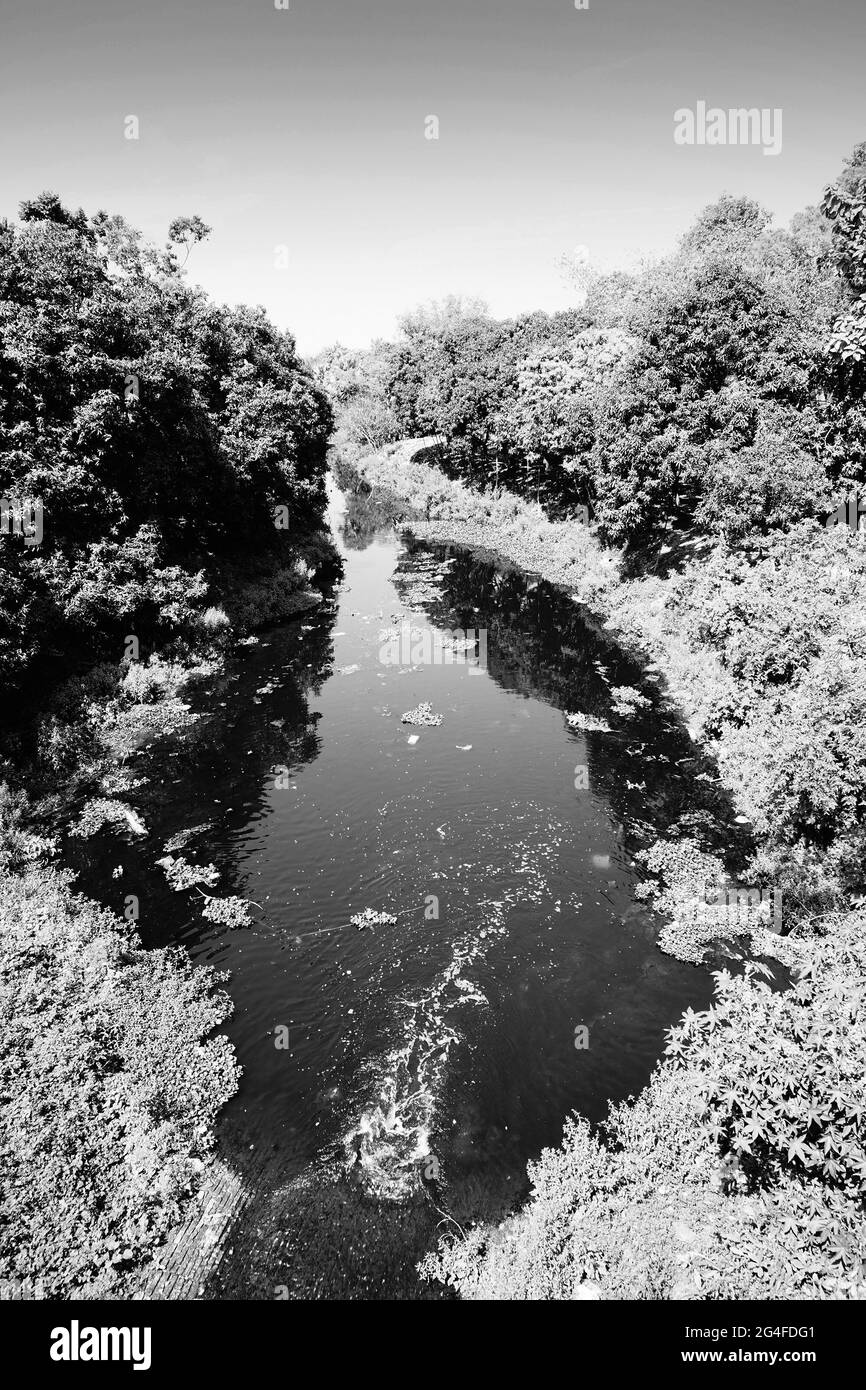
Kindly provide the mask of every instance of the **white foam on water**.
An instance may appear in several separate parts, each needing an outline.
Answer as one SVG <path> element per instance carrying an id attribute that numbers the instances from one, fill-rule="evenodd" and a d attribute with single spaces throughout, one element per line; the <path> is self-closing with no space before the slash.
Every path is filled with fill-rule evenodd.
<path id="1" fill-rule="evenodd" d="M 565 823 L 551 824 L 547 808 L 524 804 L 516 814 L 510 813 L 503 825 L 490 820 L 482 827 L 471 825 L 474 848 L 483 848 L 487 839 L 494 854 L 485 862 L 466 862 L 429 873 L 430 880 L 447 879 L 451 894 L 460 889 L 468 899 L 464 910 L 477 924 L 453 941 L 449 960 L 428 988 L 412 999 L 399 998 L 399 1042 L 384 1055 L 369 1060 L 361 1083 L 369 1087 L 371 1098 L 343 1137 L 346 1164 L 360 1167 L 364 1184 L 377 1195 L 403 1199 L 417 1188 L 420 1162 L 431 1153 L 431 1137 L 436 1128 L 437 1110 L 454 1048 L 463 1040 L 460 1022 L 462 1009 L 487 1007 L 488 999 L 472 973 L 494 944 L 507 933 L 509 912 L 517 906 L 534 905 L 555 913 L 556 903 L 548 887 L 552 865 L 558 862 L 563 845 L 573 838 L 573 828 Z M 510 839 L 512 852 L 508 874 L 519 875 L 519 887 L 503 883 L 502 855 Z M 486 881 L 499 893 L 496 898 L 478 895 Z"/>
<path id="2" fill-rule="evenodd" d="M 452 1049 L 462 1036 L 452 1015 L 459 1007 L 487 1005 L 486 995 L 463 973 L 478 959 L 497 936 L 505 932 L 504 913 L 499 904 L 500 919 L 495 921 L 488 915 L 485 941 L 469 934 L 455 943 L 449 964 L 427 992 L 414 1001 L 403 1001 L 402 1036 L 399 1044 L 384 1057 L 373 1061 L 370 1068 L 376 1097 L 343 1139 L 348 1163 L 361 1163 L 367 1184 L 381 1195 L 406 1196 L 416 1185 L 419 1162 L 431 1153 L 430 1138 L 435 1118 L 436 1105 Z M 491 913 L 497 910 L 497 905 L 485 901 L 479 905 Z"/>

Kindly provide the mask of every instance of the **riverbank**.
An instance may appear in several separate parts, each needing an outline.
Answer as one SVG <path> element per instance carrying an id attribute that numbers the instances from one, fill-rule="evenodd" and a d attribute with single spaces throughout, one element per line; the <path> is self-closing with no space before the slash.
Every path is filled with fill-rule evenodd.
<path id="1" fill-rule="evenodd" d="M 0 892 L 0 920 L 3 926 L 0 978 L 3 1038 L 0 1050 L 0 1085 L 4 1098 L 2 1157 L 3 1240 L 0 1255 L 0 1289 L 4 1298 L 26 1297 L 28 1288 L 45 1298 L 121 1296 L 131 1272 L 147 1263 L 185 1212 L 213 1155 L 215 1117 L 237 1087 L 238 1067 L 227 1039 L 216 1031 L 232 1011 L 215 971 L 192 967 L 180 950 L 144 951 L 133 926 L 74 892 L 71 875 L 45 862 L 38 845 L 27 847 L 19 834 L 17 863 L 6 853 Z"/>

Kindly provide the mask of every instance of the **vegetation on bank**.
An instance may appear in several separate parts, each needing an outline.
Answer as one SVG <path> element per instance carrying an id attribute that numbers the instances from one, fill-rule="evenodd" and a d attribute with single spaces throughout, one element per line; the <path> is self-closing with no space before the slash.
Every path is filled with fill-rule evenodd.
<path id="1" fill-rule="evenodd" d="M 357 459 L 353 464 L 337 452 L 333 463 L 336 478 L 349 488 L 370 485 L 399 500 L 402 505 L 392 506 L 395 521 L 409 522 L 416 533 L 430 539 L 444 538 L 478 548 L 488 548 L 570 590 L 587 603 L 597 603 L 616 578 L 618 554 L 604 549 L 590 530 L 569 520 L 552 520 L 540 505 L 499 488 L 494 492 L 479 492 L 461 480 L 448 477 L 437 464 L 439 455 L 434 438 L 388 443 L 376 453 Z"/>
<path id="2" fill-rule="evenodd" d="M 116 1297 L 128 1272 L 149 1258 L 179 1218 L 213 1147 L 213 1125 L 218 1111 L 236 1089 L 239 1069 L 227 1037 L 212 1033 L 230 1014 L 230 1000 L 217 984 L 223 978 L 208 968 L 194 968 L 180 949 L 143 950 L 134 927 L 73 891 L 72 876 L 44 861 L 51 847 L 23 827 L 20 803 L 6 791 L 0 803 L 3 839 L 0 881 L 0 1016 L 3 1020 L 0 1053 L 0 1224 L 0 1284 L 8 1293 L 19 1285 L 48 1297 Z"/>
<path id="3" fill-rule="evenodd" d="M 571 315 L 534 315 L 501 323 L 460 302 L 406 317 L 400 338 L 383 353 L 386 395 L 402 435 L 439 435 L 445 469 L 475 485 L 500 485 L 562 511 L 585 506 L 603 542 L 640 549 L 674 529 L 695 526 L 703 534 L 732 541 L 789 527 L 807 516 L 822 516 L 830 504 L 863 480 L 866 421 L 862 399 L 866 361 L 861 342 L 866 313 L 863 242 L 866 146 L 860 146 L 821 206 L 795 218 L 789 230 L 774 229 L 767 213 L 747 199 L 725 196 L 700 216 L 675 253 L 634 276 L 589 276 L 585 304 Z"/>

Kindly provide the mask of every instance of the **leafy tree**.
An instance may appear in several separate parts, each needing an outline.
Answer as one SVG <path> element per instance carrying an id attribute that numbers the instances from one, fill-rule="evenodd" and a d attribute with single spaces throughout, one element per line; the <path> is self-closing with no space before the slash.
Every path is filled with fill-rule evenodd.
<path id="1" fill-rule="evenodd" d="M 56 193 L 45 191 L 33 199 L 21 201 L 19 212 L 21 222 L 48 221 L 60 226 L 69 228 L 86 236 L 90 234 L 87 217 L 82 208 L 74 213 L 64 207 Z"/>
<path id="2" fill-rule="evenodd" d="M 185 264 L 192 246 L 204 240 L 210 233 L 212 229 L 206 225 L 200 217 L 194 215 L 190 217 L 182 217 L 174 219 L 170 225 L 168 235 L 169 246 L 182 245 L 187 249 L 183 264 Z"/>
<path id="3" fill-rule="evenodd" d="M 830 466 L 842 494 L 866 480 L 866 270 L 866 143 L 856 148 L 837 182 L 825 191 L 821 209 L 830 224 L 831 254 L 841 287 L 843 302 L 826 339 L 826 364 L 824 410 L 825 437 Z"/>
<path id="4" fill-rule="evenodd" d="M 389 345 L 375 342 L 368 351 L 351 351 L 338 343 L 320 353 L 311 364 L 314 376 L 328 396 L 335 410 L 338 429 L 336 444 L 355 456 L 372 452 L 400 437 L 400 426 L 395 412 L 388 398 L 386 384 L 389 362 Z"/>
<path id="5" fill-rule="evenodd" d="M 209 231 L 197 216 L 174 220 L 166 253 L 154 250 L 120 217 L 67 212 L 52 193 L 22 205 L 20 226 L 5 226 L 0 237 L 0 497 L 42 500 L 44 543 L 30 547 L 22 536 L 4 536 L 0 545 L 0 685 L 20 683 L 34 654 L 34 633 L 15 635 L 15 616 L 2 605 L 25 590 L 37 647 L 81 655 L 118 637 L 113 593 L 95 594 L 91 571 L 96 554 L 106 584 L 135 585 L 143 612 L 157 625 L 158 598 L 168 584 L 175 613 L 201 602 L 199 572 L 216 575 L 222 561 L 249 550 L 274 555 L 291 542 L 273 526 L 273 506 L 289 505 L 295 534 L 318 524 L 323 507 L 325 458 L 332 417 L 326 398 L 297 356 L 293 339 L 269 323 L 262 309 L 220 309 L 186 283 L 172 247 L 199 242 Z M 84 608 L 71 597 L 80 591 L 91 596 Z M 148 555 L 141 582 L 138 555 Z"/>

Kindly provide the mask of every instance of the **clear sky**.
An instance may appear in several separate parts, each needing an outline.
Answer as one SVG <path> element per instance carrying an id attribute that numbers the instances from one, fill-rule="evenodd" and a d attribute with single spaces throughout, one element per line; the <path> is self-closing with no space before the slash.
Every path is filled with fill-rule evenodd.
<path id="1" fill-rule="evenodd" d="M 754 195 L 784 221 L 819 196 L 855 143 L 866 139 L 866 0 L 589 0 L 589 10 L 575 10 L 574 0 L 291 0 L 283 11 L 267 0 L 68 0 L 3 0 L 0 27 L 0 213 L 14 217 L 19 201 L 49 187 L 74 206 L 120 212 L 151 239 L 163 242 L 172 216 L 196 212 L 215 230 L 191 255 L 188 273 L 220 301 L 262 303 L 307 353 L 335 340 L 358 345 L 393 331 L 397 313 L 449 292 L 481 296 L 496 314 L 565 306 L 574 299 L 557 266 L 559 256 L 582 244 L 599 267 L 633 266 L 640 257 L 669 249 L 700 208 L 724 191 Z M 673 112 L 703 100 L 711 106 L 783 109 L 783 148 L 775 159 L 753 146 L 679 147 L 673 141 Z M 140 139 L 124 139 L 126 116 L 139 117 Z M 438 117 L 439 140 L 425 139 L 425 118 Z M 287 247 L 287 268 L 276 267 L 279 246 Z"/>

